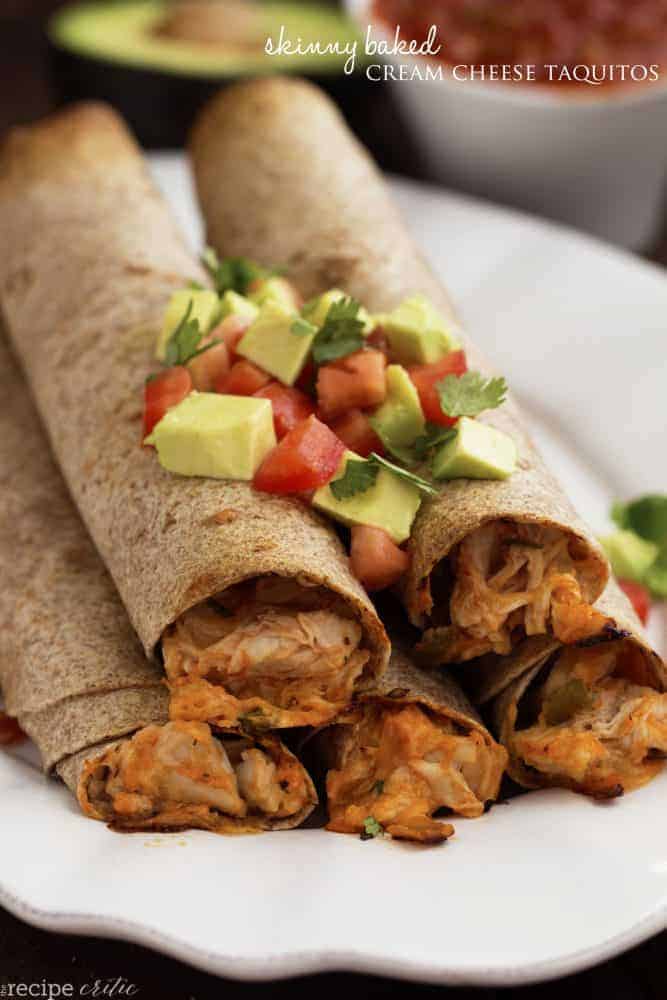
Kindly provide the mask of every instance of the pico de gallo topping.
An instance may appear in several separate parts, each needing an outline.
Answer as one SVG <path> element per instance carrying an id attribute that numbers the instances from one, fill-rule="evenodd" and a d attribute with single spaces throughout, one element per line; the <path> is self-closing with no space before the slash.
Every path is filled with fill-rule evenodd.
<path id="1" fill-rule="evenodd" d="M 374 315 L 340 289 L 331 289 L 305 303 L 285 276 L 243 258 L 220 260 L 211 249 L 202 257 L 214 290 L 193 282 L 172 295 L 156 345 L 156 357 L 163 365 L 144 385 L 143 442 L 155 448 L 162 466 L 179 474 L 251 480 L 255 489 L 274 494 L 297 495 L 351 531 L 351 568 L 370 591 L 393 585 L 407 569 L 409 556 L 404 547 L 422 499 L 438 492 L 437 481 L 455 478 L 506 478 L 514 469 L 517 451 L 511 438 L 476 417 L 505 402 L 506 381 L 469 370 L 456 328 L 422 296 L 411 296 L 388 314 Z"/>
<path id="2" fill-rule="evenodd" d="M 630 600 L 640 620 L 646 625 L 653 604 L 667 599 L 667 495 L 649 494 L 628 502 L 617 502 L 612 506 L 611 517 L 618 529 L 600 539 L 619 584 Z"/>
<path id="3" fill-rule="evenodd" d="M 539 84 L 578 87 L 589 91 L 597 86 L 617 86 L 634 82 L 657 81 L 667 50 L 667 5 L 661 0 L 501 0 L 374 0 L 374 14 L 393 31 L 398 31 L 402 40 L 413 43 L 448 65 L 474 68 L 476 79 L 529 80 Z M 487 71 L 493 68 L 506 72 L 492 74 Z"/>

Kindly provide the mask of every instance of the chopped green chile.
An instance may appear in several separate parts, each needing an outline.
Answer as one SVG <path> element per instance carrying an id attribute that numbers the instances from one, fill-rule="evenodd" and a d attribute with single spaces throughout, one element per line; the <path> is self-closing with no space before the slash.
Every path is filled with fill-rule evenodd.
<path id="1" fill-rule="evenodd" d="M 579 678 L 573 678 L 552 693 L 547 699 L 544 706 L 545 719 L 548 725 L 558 725 L 567 721 L 578 711 L 590 707 L 592 702 L 591 695 L 585 684 Z"/>

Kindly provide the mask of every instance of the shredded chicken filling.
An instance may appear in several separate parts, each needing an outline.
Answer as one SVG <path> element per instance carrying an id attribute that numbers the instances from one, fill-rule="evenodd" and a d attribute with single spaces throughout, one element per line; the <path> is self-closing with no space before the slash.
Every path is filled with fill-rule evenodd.
<path id="1" fill-rule="evenodd" d="M 244 739 L 217 740 L 205 723 L 176 721 L 161 726 L 149 725 L 98 759 L 88 774 L 86 792 L 89 805 L 104 819 L 130 824 L 155 817 L 157 826 L 161 818 L 173 826 L 181 820 L 186 824 L 212 813 L 238 818 L 260 815 L 277 818 L 295 815 L 308 802 L 308 788 L 303 768 L 291 754 L 272 754 Z"/>
<path id="2" fill-rule="evenodd" d="M 598 797 L 610 797 L 640 786 L 655 776 L 662 766 L 658 756 L 667 753 L 667 696 L 646 685 L 646 670 L 642 668 L 642 653 L 630 642 L 626 640 L 603 644 L 585 649 L 570 648 L 562 651 L 541 687 L 528 694 L 539 704 L 539 717 L 531 725 L 512 734 L 512 751 L 525 765 L 538 771 L 548 784 L 563 785 Z"/>
<path id="3" fill-rule="evenodd" d="M 396 706 L 369 704 L 356 710 L 352 724 L 340 728 L 340 761 L 338 769 L 330 771 L 326 779 L 330 820 L 327 828 L 338 832 L 360 832 L 370 815 L 394 836 L 431 842 L 446 839 L 452 832 L 451 826 L 436 821 L 432 815 L 443 808 L 466 817 L 477 817 L 484 811 L 485 803 L 496 797 L 506 761 L 504 748 L 490 743 L 476 730 L 465 731 L 453 722 L 434 715 L 414 704 Z"/>
<path id="4" fill-rule="evenodd" d="M 520 638 L 551 632 L 565 644 L 577 642 L 599 632 L 607 619 L 587 602 L 582 594 L 582 578 L 586 570 L 586 558 L 577 551 L 579 544 L 558 529 L 542 525 L 525 524 L 499 520 L 483 525 L 464 538 L 452 556 L 450 568 L 454 575 L 448 602 L 449 622 L 443 627 L 437 627 L 427 633 L 421 652 L 442 663 L 461 662 L 490 653 L 506 656 Z"/>
<path id="5" fill-rule="evenodd" d="M 306 588 L 287 580 L 267 578 L 225 593 L 218 601 L 212 601 L 187 611 L 165 635 L 162 645 L 166 671 L 172 693 L 171 718 L 214 720 L 219 724 L 248 723 L 259 730 L 283 726 L 320 725 L 332 718 L 348 700 L 369 659 L 369 652 L 360 648 L 362 629 L 358 623 L 345 615 L 338 601 L 320 588 Z"/>

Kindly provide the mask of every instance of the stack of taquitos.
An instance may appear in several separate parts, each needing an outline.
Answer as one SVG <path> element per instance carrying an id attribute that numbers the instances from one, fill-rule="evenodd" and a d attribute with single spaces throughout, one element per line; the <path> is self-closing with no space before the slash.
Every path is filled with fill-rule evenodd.
<path id="1" fill-rule="evenodd" d="M 267 728 L 325 723 L 347 704 L 353 691 L 369 683 L 385 667 L 390 647 L 382 624 L 350 568 L 334 529 L 299 501 L 256 493 L 248 483 L 178 477 L 161 469 L 152 450 L 141 447 L 140 397 L 143 382 L 154 367 L 153 350 L 170 293 L 193 279 L 205 280 L 197 262 L 185 248 L 125 126 L 108 107 L 82 104 L 35 125 L 11 132 L 0 152 L 0 232 L 11 251 L 0 258 L 0 295 L 10 334 L 72 494 L 119 591 L 147 654 L 163 641 L 167 670 L 173 691 L 172 718 L 213 720 L 221 727 L 235 728 L 249 712 Z"/>
<path id="2" fill-rule="evenodd" d="M 453 316 L 449 300 L 408 234 L 375 166 L 347 129 L 338 111 L 324 94 L 303 81 L 274 78 L 238 85 L 221 92 L 203 111 L 193 131 L 191 151 L 198 193 L 206 223 L 208 242 L 223 256 L 247 255 L 265 265 L 283 267 L 305 298 L 338 286 L 377 314 L 391 309 L 403 299 L 420 291 L 447 317 Z M 525 635 L 554 634 L 564 643 L 583 638 L 597 630 L 602 620 L 589 606 L 604 589 L 609 571 L 598 543 L 576 514 L 531 443 L 515 405 L 511 400 L 480 418 L 508 432 L 518 446 L 518 470 L 506 481 L 451 480 L 434 501 L 422 503 L 409 541 L 410 567 L 405 578 L 404 603 L 414 624 L 431 627 L 424 637 L 429 662 L 462 662 L 492 652 L 505 656 Z M 488 366 L 473 344 L 463 338 L 469 367 L 489 373 Z"/>
<path id="3" fill-rule="evenodd" d="M 663 664 L 647 645 L 625 599 L 612 587 L 598 608 L 592 606 L 608 581 L 608 567 L 595 539 L 577 516 L 531 444 L 512 400 L 483 417 L 514 437 L 520 456 L 518 469 L 506 482 L 458 480 L 445 484 L 436 500 L 423 502 L 410 541 L 411 562 L 402 596 L 413 623 L 427 628 L 419 648 L 421 660 L 431 664 L 475 660 L 460 675 L 474 681 L 477 668 L 492 672 L 501 690 L 522 664 L 559 660 L 551 684 L 561 686 L 578 669 L 587 689 L 577 725 L 607 728 L 609 738 L 617 741 L 612 755 L 591 740 L 585 761 L 578 754 L 585 740 L 557 739 L 550 754 L 538 749 L 543 728 L 512 737 L 511 691 L 497 704 L 498 734 L 510 749 L 512 774 L 531 787 L 552 782 L 603 795 L 632 787 L 651 776 L 659 765 L 650 756 L 665 749 L 660 716 L 666 711 Z M 206 107 L 194 129 L 191 148 L 198 193 L 206 220 L 208 240 L 221 255 L 248 255 L 269 266 L 282 265 L 305 297 L 337 285 L 373 310 L 383 313 L 414 292 L 423 292 L 447 316 L 453 315 L 447 295 L 425 264 L 404 227 L 376 169 L 324 95 L 301 81 L 275 79 L 243 84 L 223 92 Z M 469 365 L 488 374 L 490 369 L 473 344 L 463 338 Z M 519 744 L 533 763 L 530 774 L 516 762 Z M 625 622 L 631 636 L 620 640 L 611 618 Z M 518 699 L 532 676 L 524 675 L 512 689 Z M 555 766 L 552 758 L 560 749 L 564 758 Z"/>
<path id="4" fill-rule="evenodd" d="M 112 583 L 79 518 L 54 463 L 26 387 L 4 341 L 0 337 L 0 389 L 3 405 L 0 421 L 0 462 L 4 508 L 0 529 L 0 679 L 6 707 L 36 743 L 46 772 L 56 771 L 76 794 L 85 813 L 124 829 L 167 829 L 195 827 L 221 832 L 245 832 L 296 826 L 313 810 L 316 798 L 310 778 L 294 756 L 274 736 L 260 739 L 216 738 L 205 723 L 168 722 L 168 696 L 159 667 L 145 659 Z"/>

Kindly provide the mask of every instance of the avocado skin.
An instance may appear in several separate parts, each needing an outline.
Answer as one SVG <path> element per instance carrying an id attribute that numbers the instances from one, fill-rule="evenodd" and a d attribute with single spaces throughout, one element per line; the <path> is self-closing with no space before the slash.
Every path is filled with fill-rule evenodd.
<path id="1" fill-rule="evenodd" d="M 194 119 L 204 104 L 224 86 L 238 82 L 238 78 L 193 78 L 147 69 L 122 65 L 66 51 L 48 40 L 48 45 L 58 104 L 88 99 L 104 101 L 111 104 L 125 119 L 143 146 L 147 148 L 181 147 L 185 144 Z M 363 75 L 341 76 L 325 75 L 307 77 L 331 96 L 339 105 L 354 131 L 362 135 L 370 118 L 369 93 L 383 84 L 370 85 Z"/>

